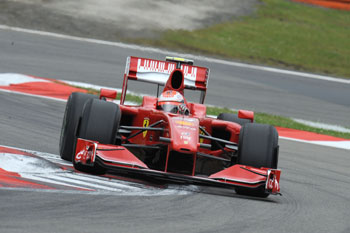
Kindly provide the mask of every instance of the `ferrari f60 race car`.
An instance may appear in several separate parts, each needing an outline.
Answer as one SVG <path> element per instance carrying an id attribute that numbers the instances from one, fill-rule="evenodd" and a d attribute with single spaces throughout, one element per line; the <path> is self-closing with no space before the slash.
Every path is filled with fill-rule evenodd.
<path id="1" fill-rule="evenodd" d="M 254 123 L 254 112 L 239 109 L 238 114 L 220 113 L 217 119 L 206 116 L 206 107 L 204 102 L 209 76 L 209 68 L 194 66 L 192 60 L 169 57 L 164 61 L 135 57 L 128 57 L 125 71 L 121 96 L 119 104 L 110 100 L 116 98 L 116 91 L 101 89 L 100 96 L 82 93 L 71 93 L 66 106 L 60 138 L 60 157 L 66 160 L 72 161 L 75 168 L 80 171 L 96 174 L 102 174 L 109 172 L 124 174 L 137 174 L 141 176 L 190 184 L 209 185 L 232 188 L 239 194 L 266 197 L 270 194 L 279 194 L 280 189 L 279 182 L 281 171 L 277 169 L 279 148 L 278 143 L 278 134 L 274 126 Z M 140 106 L 124 104 L 129 80 L 133 80 L 158 84 L 158 89 L 163 89 L 159 97 L 143 96 L 143 100 Z M 184 97 L 184 90 L 199 91 L 200 95 L 199 103 L 188 102 Z"/>

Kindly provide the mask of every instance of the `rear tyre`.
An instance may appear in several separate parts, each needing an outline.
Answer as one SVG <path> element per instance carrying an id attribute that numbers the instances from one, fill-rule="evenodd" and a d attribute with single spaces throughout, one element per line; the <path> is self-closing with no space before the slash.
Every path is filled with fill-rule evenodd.
<path id="1" fill-rule="evenodd" d="M 74 153 L 74 147 L 76 139 L 76 128 L 84 106 L 85 102 L 90 99 L 95 99 L 99 97 L 90 94 L 74 92 L 69 97 L 66 106 L 62 125 L 59 145 L 59 149 L 61 158 L 68 161 L 72 161 Z"/>
<path id="2" fill-rule="evenodd" d="M 237 114 L 227 113 L 220 113 L 217 118 L 217 119 L 236 123 L 242 126 L 248 123 L 251 123 L 251 120 L 247 119 L 243 119 L 238 117 Z M 216 137 L 218 137 L 225 140 L 230 140 L 231 134 L 225 130 L 217 130 L 213 132 L 213 136 Z M 236 163 L 236 158 L 234 155 L 231 159 L 231 163 L 226 165 L 226 167 L 229 166 L 231 166 Z M 215 150 L 219 149 L 219 148 L 217 144 L 218 143 L 212 142 L 212 149 Z M 220 144 L 224 147 L 225 146 L 224 143 L 222 143 Z"/>
<path id="3" fill-rule="evenodd" d="M 113 103 L 95 99 L 91 99 L 86 102 L 78 128 L 77 135 L 79 138 L 96 141 L 103 144 L 115 144 L 117 131 L 118 131 L 121 115 L 119 106 Z M 105 169 L 95 163 L 93 167 L 75 163 L 73 159 L 73 164 L 76 169 L 80 171 L 96 174 L 105 174 Z"/>
<path id="4" fill-rule="evenodd" d="M 239 119 L 237 115 L 229 113 L 220 113 L 217 118 L 217 119 L 231 122 L 237 123 L 242 126 L 248 123 L 250 123 L 252 122 L 248 119 L 244 119 L 240 118 Z"/>
<path id="5" fill-rule="evenodd" d="M 254 123 L 250 124 L 247 124 L 243 126 L 240 132 L 238 152 L 238 158 L 237 163 L 258 168 L 262 167 L 271 168 L 277 168 L 278 160 L 278 132 L 273 126 L 269 125 L 259 124 Z M 241 194 L 262 197 L 266 197 L 270 194 L 265 193 L 265 187 L 260 187 L 256 189 L 242 188 L 236 188 L 236 193 Z"/>

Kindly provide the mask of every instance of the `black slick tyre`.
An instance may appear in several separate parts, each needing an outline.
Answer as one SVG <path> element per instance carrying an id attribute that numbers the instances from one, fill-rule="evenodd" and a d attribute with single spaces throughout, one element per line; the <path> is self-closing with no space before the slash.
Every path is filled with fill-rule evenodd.
<path id="1" fill-rule="evenodd" d="M 95 99 L 91 99 L 86 102 L 84 107 L 81 119 L 78 126 L 77 137 L 84 139 L 96 141 L 103 144 L 115 144 L 117 132 L 118 131 L 121 115 L 119 105 L 113 103 Z M 73 164 L 76 169 L 80 171 L 96 174 L 101 174 L 105 173 L 105 169 L 104 169 L 95 163 L 94 167 L 84 165 L 77 163 L 76 164 L 73 159 Z"/>
<path id="2" fill-rule="evenodd" d="M 253 124 L 247 124 L 242 127 L 239 138 L 238 157 L 237 163 L 258 168 L 262 167 L 271 168 L 277 168 L 278 160 L 278 132 L 273 126 L 269 125 L 252 123 Z M 270 194 L 265 193 L 265 187 L 262 186 L 256 189 L 242 188 L 236 188 L 236 193 L 241 194 L 262 197 L 266 197 Z"/>
<path id="3" fill-rule="evenodd" d="M 76 139 L 75 131 L 80 117 L 84 106 L 85 102 L 90 99 L 95 99 L 99 97 L 90 94 L 74 92 L 69 97 L 66 106 L 62 125 L 59 145 L 59 149 L 61 158 L 68 161 L 72 161 L 73 156 L 74 152 L 74 146 Z"/>

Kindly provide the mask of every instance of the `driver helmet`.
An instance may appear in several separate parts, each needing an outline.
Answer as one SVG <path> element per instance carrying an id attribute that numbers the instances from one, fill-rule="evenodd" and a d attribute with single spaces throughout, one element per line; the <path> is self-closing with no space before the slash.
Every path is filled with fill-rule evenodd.
<path id="1" fill-rule="evenodd" d="M 175 114 L 179 113 L 179 106 L 184 104 L 184 99 L 182 95 L 179 92 L 171 90 L 170 90 L 163 92 L 158 98 L 157 108 L 166 112 L 175 113 Z"/>

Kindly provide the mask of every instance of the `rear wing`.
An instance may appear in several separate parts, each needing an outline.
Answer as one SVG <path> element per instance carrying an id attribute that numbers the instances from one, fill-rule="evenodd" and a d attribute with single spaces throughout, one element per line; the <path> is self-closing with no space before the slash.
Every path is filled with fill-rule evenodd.
<path id="1" fill-rule="evenodd" d="M 139 81 L 152 83 L 160 85 L 165 85 L 172 72 L 176 69 L 181 69 L 184 75 L 184 81 L 185 89 L 197 90 L 201 91 L 200 102 L 203 105 L 205 96 L 208 83 L 209 75 L 209 69 L 204 67 L 195 66 L 178 61 L 174 60 L 168 61 L 163 61 L 145 58 L 135 57 L 131 56 L 127 58 L 122 91 L 121 95 L 120 104 L 124 104 L 127 88 L 128 80 L 135 80 Z"/>

